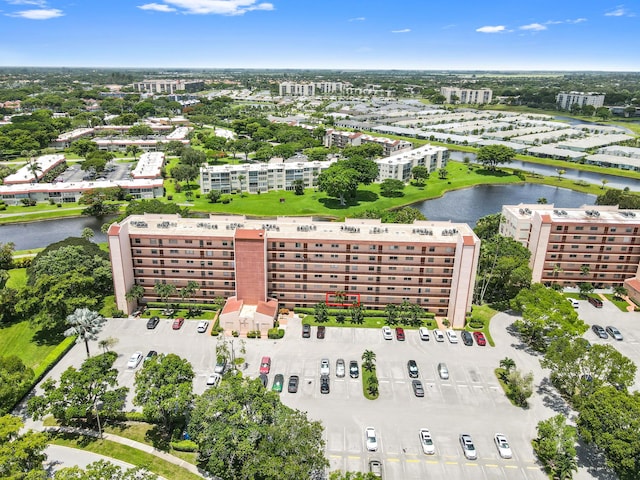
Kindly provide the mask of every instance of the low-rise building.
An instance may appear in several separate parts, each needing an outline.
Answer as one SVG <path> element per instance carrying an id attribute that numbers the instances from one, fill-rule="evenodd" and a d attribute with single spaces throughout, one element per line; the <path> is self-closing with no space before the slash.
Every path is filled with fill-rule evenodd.
<path id="1" fill-rule="evenodd" d="M 411 142 L 402 140 L 398 140 L 382 137 L 377 137 L 357 132 L 341 131 L 330 129 L 325 132 L 324 145 L 327 147 L 335 146 L 342 149 L 351 146 L 359 146 L 368 143 L 375 143 L 383 146 L 383 156 L 389 156 L 403 151 L 410 150 L 413 146 Z"/>
<path id="2" fill-rule="evenodd" d="M 28 164 L 23 166 L 16 172 L 7 176 L 3 180 L 3 185 L 13 185 L 35 183 L 41 179 L 50 171 L 57 166 L 64 163 L 66 160 L 65 156 L 61 154 L 50 154 L 37 157 L 32 165 Z"/>

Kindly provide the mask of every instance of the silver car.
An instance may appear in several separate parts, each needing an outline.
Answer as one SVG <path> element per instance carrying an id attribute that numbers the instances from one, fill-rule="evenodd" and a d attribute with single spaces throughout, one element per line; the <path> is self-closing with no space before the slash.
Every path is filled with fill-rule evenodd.
<path id="1" fill-rule="evenodd" d="M 345 361 L 342 359 L 338 359 L 336 363 L 336 376 L 339 378 L 345 377 L 346 368 L 345 365 Z"/>

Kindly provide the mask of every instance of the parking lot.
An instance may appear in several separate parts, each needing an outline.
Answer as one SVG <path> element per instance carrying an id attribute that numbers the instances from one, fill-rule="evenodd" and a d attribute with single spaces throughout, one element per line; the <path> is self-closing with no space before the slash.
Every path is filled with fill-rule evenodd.
<path id="1" fill-rule="evenodd" d="M 113 162 L 108 162 L 105 171 L 98 175 L 94 175 L 93 179 L 88 172 L 81 170 L 81 163 L 72 164 L 61 174 L 56 177 L 56 182 L 66 182 L 66 183 L 97 180 L 107 180 L 116 181 L 128 179 L 130 174 L 130 169 L 135 168 L 135 163 L 119 163 L 111 161 Z"/>
<path id="2" fill-rule="evenodd" d="M 261 356 L 271 356 L 272 362 L 269 378 L 269 389 L 276 374 L 284 374 L 285 383 L 281 398 L 286 405 L 308 412 L 310 419 L 321 420 L 325 428 L 326 453 L 332 469 L 367 471 L 369 459 L 378 459 L 383 463 L 384 479 L 446 478 L 451 479 L 545 479 L 531 447 L 537 422 L 556 414 L 547 390 L 539 389 L 530 400 L 529 409 L 514 408 L 505 396 L 493 372 L 503 357 L 513 358 L 518 368 L 525 372 L 533 371 L 536 388 L 547 374 L 539 366 L 539 358 L 527 352 L 506 329 L 516 318 L 501 313 L 493 319 L 491 331 L 497 347 L 466 346 L 460 343 L 421 341 L 416 330 L 406 330 L 406 341 L 384 340 L 379 329 L 327 328 L 325 339 L 316 339 L 316 327 L 312 327 L 311 338 L 302 338 L 300 322 L 289 323 L 283 340 L 246 339 L 246 375 L 258 377 Z M 131 389 L 128 401 L 132 398 L 135 371 L 127 370 L 126 363 L 132 352 L 156 350 L 160 353 L 175 353 L 190 360 L 195 372 L 194 391 L 201 394 L 206 387 L 206 380 L 215 365 L 216 337 L 196 332 L 197 321 L 187 321 L 180 331 L 171 330 L 171 320 L 162 320 L 155 330 L 146 330 L 146 319 L 111 319 L 99 338 L 114 337 L 120 339 L 114 350 L 120 354 L 114 366 L 119 371 L 118 382 Z M 622 313 L 608 301 L 601 310 L 582 301 L 577 312 L 590 324 L 596 321 L 603 325 L 615 324 L 626 338 L 623 342 L 597 339 L 590 329 L 583 335 L 593 343 L 610 342 L 635 361 L 640 360 L 640 313 Z M 375 352 L 380 395 L 376 401 L 364 399 L 361 378 L 335 378 L 336 359 L 357 360 L 361 368 L 362 353 L 367 349 Z M 73 348 L 51 374 L 56 378 L 70 365 L 79 365 L 85 357 L 84 347 L 80 345 Z M 416 360 L 425 392 L 423 399 L 414 396 L 406 363 L 411 359 Z M 478 459 L 470 462 L 463 455 L 457 439 L 460 433 L 471 434 L 478 453 Z M 492 438 L 498 432 L 506 434 L 513 451 L 513 459 L 500 459 Z M 418 437 L 419 428 L 430 428 L 436 447 L 436 455 L 423 455 Z M 329 358 L 331 366 L 329 394 L 320 394 L 320 362 L 321 358 Z M 376 428 L 379 446 L 377 452 L 367 452 L 364 431 L 369 426 Z M 297 394 L 288 393 L 286 388 L 289 375 L 300 375 L 300 384 Z M 438 362 L 446 362 L 451 378 L 441 381 L 436 369 Z M 581 479 L 594 478 L 586 468 L 581 468 L 574 478 Z M 98 352 L 97 342 L 91 342 L 92 353 Z M 239 339 L 234 339 L 238 357 Z"/>

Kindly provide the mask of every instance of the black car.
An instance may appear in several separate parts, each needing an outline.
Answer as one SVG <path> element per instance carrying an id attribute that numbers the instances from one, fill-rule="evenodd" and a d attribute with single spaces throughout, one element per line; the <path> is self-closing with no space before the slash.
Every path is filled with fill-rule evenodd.
<path id="1" fill-rule="evenodd" d="M 416 397 L 424 397 L 424 394 L 425 395 L 423 386 L 420 380 L 414 380 L 413 379 L 412 384 L 413 391 Z"/>
<path id="2" fill-rule="evenodd" d="M 417 364 L 415 360 L 409 360 L 407 364 L 408 373 L 410 378 L 417 378 L 419 374 L 419 372 Z"/>
<path id="3" fill-rule="evenodd" d="M 326 327 L 324 326 L 318 326 L 317 331 L 317 338 L 320 339 L 324 339 L 325 337 Z"/>
<path id="4" fill-rule="evenodd" d="M 299 382 L 299 378 L 297 375 L 293 375 L 289 377 L 288 386 L 288 392 L 291 393 L 296 393 L 298 389 Z"/>
<path id="5" fill-rule="evenodd" d="M 322 375 L 320 381 L 320 390 L 321 394 L 329 394 L 330 392 L 329 380 L 329 376 L 327 375 Z"/>
<path id="6" fill-rule="evenodd" d="M 144 362 L 145 362 L 151 359 L 156 356 L 157 356 L 157 351 L 153 350 L 150 350 L 147 354 L 145 358 L 144 357 Z"/>
<path id="7" fill-rule="evenodd" d="M 263 387 L 265 387 L 266 388 L 268 384 L 268 376 L 265 374 L 261 374 L 260 373 L 259 378 L 262 383 Z"/>
<path id="8" fill-rule="evenodd" d="M 148 321 L 146 325 L 147 329 L 155 329 L 158 324 L 160 320 L 159 317 L 155 316 L 152 316 Z"/>
<path id="9" fill-rule="evenodd" d="M 474 342 L 473 341 L 473 337 L 471 333 L 463 330 L 461 333 L 462 342 L 467 346 L 472 346 Z"/>
<path id="10" fill-rule="evenodd" d="M 608 338 L 608 335 L 603 327 L 599 325 L 592 325 L 592 330 L 599 338 L 606 339 Z"/>
<path id="11" fill-rule="evenodd" d="M 351 360 L 349 364 L 349 369 L 350 377 L 353 378 L 358 378 L 359 376 L 359 369 L 358 364 L 356 360 Z"/>
<path id="12" fill-rule="evenodd" d="M 302 327 L 302 337 L 305 338 L 310 338 L 311 332 L 311 326 L 308 324 L 303 324 Z"/>

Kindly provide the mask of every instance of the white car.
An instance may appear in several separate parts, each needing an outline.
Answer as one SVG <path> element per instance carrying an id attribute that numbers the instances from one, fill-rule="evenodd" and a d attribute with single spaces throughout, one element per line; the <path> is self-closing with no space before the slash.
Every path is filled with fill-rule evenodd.
<path id="1" fill-rule="evenodd" d="M 366 442 L 366 446 L 368 451 L 377 451 L 378 447 L 377 439 L 375 429 L 372 427 L 367 427 L 365 431 Z"/>
<path id="2" fill-rule="evenodd" d="M 321 361 L 320 370 L 320 376 L 327 375 L 327 377 L 330 373 L 330 364 L 328 359 L 324 357 Z"/>
<path id="3" fill-rule="evenodd" d="M 209 324 L 209 323 L 210 322 L 202 320 L 204 321 L 200 321 L 197 326 L 197 332 L 199 333 L 203 333 L 207 331 Z"/>
<path id="4" fill-rule="evenodd" d="M 419 432 L 419 437 L 423 452 L 428 455 L 432 455 L 435 454 L 435 446 L 431 435 L 429 429 L 422 428 Z"/>
<path id="5" fill-rule="evenodd" d="M 421 340 L 425 341 L 429 341 L 429 332 L 428 328 L 424 327 L 420 327 L 419 330 L 419 336 Z"/>
<path id="6" fill-rule="evenodd" d="M 494 441 L 499 454 L 501 458 L 507 459 L 512 458 L 512 452 L 509 444 L 507 440 L 506 436 L 500 433 L 496 433 L 494 437 Z"/>
<path id="7" fill-rule="evenodd" d="M 209 376 L 205 385 L 214 387 L 219 384 L 221 380 L 221 376 L 216 373 L 214 373 Z"/>
<path id="8" fill-rule="evenodd" d="M 467 434 L 461 434 L 459 438 L 462 449 L 465 457 L 470 460 L 477 460 L 477 453 L 474 444 L 473 444 L 471 436 Z"/>
<path id="9" fill-rule="evenodd" d="M 391 328 L 388 326 L 383 326 L 382 329 L 383 338 L 386 340 L 393 340 L 393 336 Z"/>
<path id="10" fill-rule="evenodd" d="M 455 331 L 450 329 L 447 329 L 446 332 L 449 342 L 453 344 L 458 343 L 458 337 Z"/>
<path id="11" fill-rule="evenodd" d="M 338 359 L 336 363 L 336 377 L 341 378 L 345 376 L 346 369 L 344 360 L 342 359 Z"/>
<path id="12" fill-rule="evenodd" d="M 143 358 L 143 356 L 142 352 L 138 351 L 133 354 L 130 358 L 127 363 L 127 368 L 132 369 L 134 369 L 139 365 Z"/>
<path id="13" fill-rule="evenodd" d="M 442 331 L 437 329 L 433 330 L 433 335 L 436 341 L 439 342 L 443 342 L 444 340 L 444 335 Z"/>

